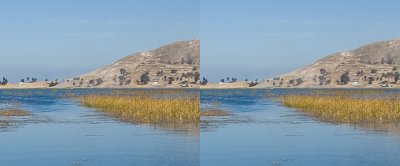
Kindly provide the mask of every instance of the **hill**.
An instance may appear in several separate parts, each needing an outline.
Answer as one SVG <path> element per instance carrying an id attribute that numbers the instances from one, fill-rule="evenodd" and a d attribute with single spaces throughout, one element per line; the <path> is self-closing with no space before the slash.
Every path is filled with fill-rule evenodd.
<path id="1" fill-rule="evenodd" d="M 400 73 L 400 40 L 392 40 L 388 41 L 382 41 L 366 45 L 352 50 L 336 53 L 319 60 L 312 64 L 283 75 L 266 80 L 257 87 L 299 87 L 303 88 L 314 87 L 321 88 L 325 87 L 329 88 L 342 87 L 365 87 L 369 88 L 380 87 L 400 87 L 399 83 Z"/>
<path id="2" fill-rule="evenodd" d="M 200 40 L 191 40 L 189 41 L 181 41 L 165 45 L 159 48 L 147 51 L 135 53 L 119 60 L 114 63 L 86 74 L 69 79 L 65 81 L 57 86 L 63 88 L 67 87 L 92 88 L 131 88 L 166 87 L 172 88 L 181 87 L 198 87 L 200 74 Z"/>

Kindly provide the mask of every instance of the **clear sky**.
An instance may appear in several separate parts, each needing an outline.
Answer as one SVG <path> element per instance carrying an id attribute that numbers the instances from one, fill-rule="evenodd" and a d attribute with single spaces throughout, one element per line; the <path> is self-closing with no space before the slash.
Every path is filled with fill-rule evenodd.
<path id="1" fill-rule="evenodd" d="M 381 0 L 377 1 L 363 0 L 333 0 L 329 1 L 313 0 L 201 0 L 200 10 L 201 16 L 200 22 L 201 50 L 201 70 L 202 76 L 208 77 L 210 81 L 217 81 L 228 76 L 243 79 L 247 77 L 250 79 L 270 77 L 291 71 L 297 68 L 311 63 L 329 54 L 354 48 L 369 43 L 382 40 L 396 39 L 400 37 L 400 0 Z"/>
<path id="2" fill-rule="evenodd" d="M 400 1 L 392 0 L 371 1 L 359 0 L 337 0 L 333 1 L 303 0 L 161 0 L 42 0 L 35 1 L 25 0 L 1 0 L 0 5 L 0 77 L 4 76 L 14 82 L 26 76 L 42 79 L 66 78 L 82 74 L 111 63 L 129 54 L 157 47 L 174 41 L 201 38 L 201 74 L 214 82 L 227 76 L 242 79 L 250 79 L 270 77 L 281 74 L 311 63 L 329 54 L 357 47 L 375 41 L 400 38 Z"/>
<path id="3" fill-rule="evenodd" d="M 19 81 L 20 78 L 35 77 L 41 80 L 46 78 L 53 79 L 61 79 L 79 75 L 111 63 L 129 54 L 157 47 L 161 45 L 180 40 L 199 39 L 200 5 L 199 0 L 76 0 L 1 0 L 0 5 L 0 77 L 6 77 L 13 82 Z"/>

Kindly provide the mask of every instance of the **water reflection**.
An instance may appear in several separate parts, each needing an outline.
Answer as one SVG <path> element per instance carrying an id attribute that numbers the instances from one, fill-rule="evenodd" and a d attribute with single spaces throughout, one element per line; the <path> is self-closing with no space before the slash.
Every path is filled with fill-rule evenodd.
<path id="1" fill-rule="evenodd" d="M 355 127 L 355 128 L 364 130 L 377 133 L 385 133 L 390 134 L 397 137 L 400 137 L 400 123 L 364 123 L 360 124 L 353 124 L 349 126 Z"/>
<path id="2" fill-rule="evenodd" d="M 6 130 L 10 125 L 11 122 L 6 120 L 0 120 L 0 132 L 6 131 Z"/>
<path id="3" fill-rule="evenodd" d="M 24 126 L 25 125 L 39 123 L 47 123 L 51 122 L 51 119 L 47 117 L 44 117 L 32 115 L 28 115 L 26 116 L 0 116 L 0 132 L 11 132 L 15 131 L 20 127 Z"/>
<path id="4" fill-rule="evenodd" d="M 199 135 L 200 133 L 200 122 L 186 123 L 173 122 L 167 123 L 138 123 L 128 119 L 125 119 L 117 118 L 109 114 L 105 113 L 99 113 L 101 114 L 105 117 L 108 118 L 115 119 L 115 120 L 134 125 L 145 126 L 159 130 L 173 133 L 178 134 Z"/>
<path id="5" fill-rule="evenodd" d="M 281 89 L 265 90 L 260 89 L 256 90 L 231 90 L 226 94 L 227 90 L 201 90 L 201 111 L 206 110 L 211 102 L 219 102 L 222 110 L 231 112 L 231 116 L 215 117 L 201 117 L 201 162 L 205 165 L 393 165 L 400 162 L 398 155 L 400 155 L 400 124 L 396 123 L 386 124 L 339 124 L 316 118 L 294 109 L 284 107 L 275 99 L 281 95 L 297 93 L 301 94 L 316 93 L 309 89 Z M 393 94 L 399 93 L 399 90 L 383 90 L 384 93 Z M 356 92 L 360 95 L 374 95 L 376 92 Z M 383 95 L 378 90 L 376 94 Z M 344 89 L 342 93 L 349 93 Z"/>
<path id="6" fill-rule="evenodd" d="M 95 110 L 84 107 L 75 101 L 72 97 L 88 94 L 111 94 L 114 89 L 83 89 L 65 90 L 61 89 L 43 90 L 0 90 L 0 101 L 13 101 L 22 103 L 21 109 L 30 111 L 32 115 L 19 117 L 14 116 L 0 117 L 0 146 L 2 150 L 0 154 L 1 165 L 40 165 L 44 166 L 77 164 L 82 165 L 182 165 L 200 165 L 199 158 L 200 147 L 199 130 L 199 123 L 189 124 L 137 124 L 113 118 Z"/>
<path id="7" fill-rule="evenodd" d="M 197 136 L 201 135 L 200 134 L 200 123 L 198 122 L 194 123 L 168 123 L 152 125 L 151 126 L 159 129 L 165 131 L 173 133 L 183 134 L 187 134 Z"/>
<path id="8" fill-rule="evenodd" d="M 217 131 L 218 129 L 219 128 L 229 124 L 233 124 L 252 123 L 257 123 L 257 121 L 248 116 L 234 115 L 229 115 L 227 116 L 205 116 L 201 117 L 201 123 L 200 128 L 201 132 L 206 132 Z"/>
<path id="9" fill-rule="evenodd" d="M 277 98 L 283 95 L 292 94 L 309 94 L 332 95 L 354 95 L 357 97 L 363 97 L 386 98 L 400 95 L 400 90 L 394 89 L 373 89 L 369 90 L 363 89 L 323 89 L 319 90 L 311 89 L 253 89 L 249 90 L 203 90 L 201 93 L 201 111 L 214 110 L 223 110 L 233 114 L 232 115 L 223 117 L 212 116 L 210 117 L 201 117 L 201 128 L 205 129 L 208 127 L 215 127 L 224 125 L 230 123 L 273 123 L 275 122 L 264 119 L 254 118 L 245 114 L 245 112 L 255 112 L 268 109 L 268 106 L 282 106 Z M 285 121 L 289 119 L 288 123 L 298 123 L 294 121 L 307 121 L 311 120 L 317 123 L 323 123 L 337 125 L 345 125 L 357 128 L 362 130 L 366 130 L 378 132 L 390 132 L 399 133 L 400 129 L 400 123 L 373 123 L 351 124 L 339 124 L 334 122 L 329 119 L 323 119 L 315 117 L 308 113 L 298 111 L 298 112 L 282 115 L 286 119 L 279 119 Z"/>

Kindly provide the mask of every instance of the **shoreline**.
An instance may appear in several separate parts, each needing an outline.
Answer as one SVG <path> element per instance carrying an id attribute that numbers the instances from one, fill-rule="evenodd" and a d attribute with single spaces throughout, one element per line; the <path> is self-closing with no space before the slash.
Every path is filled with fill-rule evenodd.
<path id="1" fill-rule="evenodd" d="M 195 89 L 204 90 L 226 90 L 233 89 L 231 90 L 240 89 L 296 89 L 400 89 L 400 86 L 384 87 L 366 86 L 362 87 L 358 86 L 359 87 L 349 85 L 335 86 L 323 87 L 325 86 L 317 87 L 264 87 L 260 86 L 248 87 L 248 83 L 242 82 L 232 83 L 228 83 L 222 84 L 212 83 L 205 85 L 198 85 L 191 87 L 176 87 L 172 86 L 164 87 L 143 86 L 121 87 L 65 87 L 59 86 L 49 87 L 49 84 L 45 82 L 39 82 L 37 83 L 14 84 L 0 85 L 0 90 L 7 90 L 30 89 L 186 89 L 197 90 Z"/>
<path id="2" fill-rule="evenodd" d="M 274 88 L 268 87 L 258 87 L 238 88 L 222 88 L 224 87 L 216 88 L 207 88 L 203 87 L 197 88 L 191 88 L 171 87 L 156 87 L 158 88 L 145 87 L 141 88 L 137 87 L 101 87 L 103 88 L 90 87 L 84 88 L 80 87 L 76 88 L 60 87 L 47 87 L 39 88 L 41 87 L 29 88 L 25 88 L 27 87 L 21 88 L 1 88 L 0 86 L 0 91 L 3 90 L 33 90 L 58 89 L 109 89 L 145 89 L 154 90 L 161 89 L 159 90 L 168 89 L 173 89 L 186 90 L 184 89 L 191 90 L 248 90 L 246 89 L 250 90 L 277 89 L 327 89 L 356 89 L 361 89 L 365 90 L 370 89 L 396 89 L 400 90 L 400 87 L 365 87 L 361 88 L 353 87 L 317 87 L 319 88 L 311 87 L 292 87 L 288 88 L 278 87 Z"/>

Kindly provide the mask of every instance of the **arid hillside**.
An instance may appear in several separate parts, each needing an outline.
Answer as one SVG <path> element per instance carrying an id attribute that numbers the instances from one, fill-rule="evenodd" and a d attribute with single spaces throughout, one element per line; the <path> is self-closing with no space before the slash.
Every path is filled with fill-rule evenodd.
<path id="1" fill-rule="evenodd" d="M 136 53 L 119 60 L 112 64 L 83 75 L 68 79 L 57 86 L 61 88 L 68 87 L 77 87 L 84 88 L 88 87 L 101 88 L 131 88 L 166 87 L 174 88 L 177 87 L 198 87 L 200 75 L 200 40 L 191 40 L 189 41 L 181 41 L 162 46 L 162 47 L 148 51 Z"/>
<path id="2" fill-rule="evenodd" d="M 327 87 L 327 88 L 338 87 L 400 87 L 400 40 L 391 40 L 389 41 L 382 41 L 366 45 L 359 48 L 343 52 L 336 53 L 319 60 L 312 64 L 275 78 L 267 79 L 257 87 L 315 87 L 320 88 Z"/>

